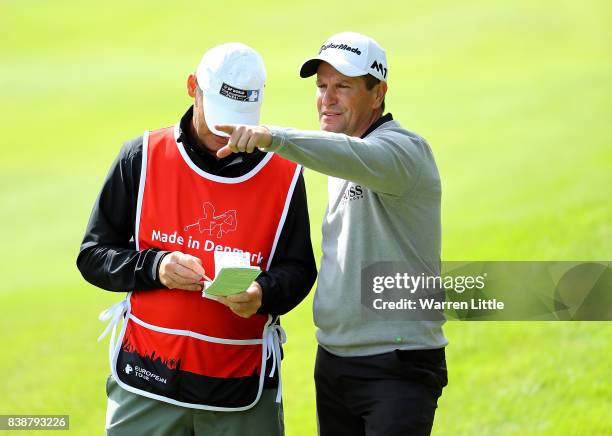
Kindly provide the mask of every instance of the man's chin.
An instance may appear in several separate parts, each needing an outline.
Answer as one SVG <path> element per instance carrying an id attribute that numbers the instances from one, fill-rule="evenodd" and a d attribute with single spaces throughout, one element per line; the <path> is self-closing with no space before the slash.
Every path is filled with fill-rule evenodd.
<path id="1" fill-rule="evenodd" d="M 210 135 L 205 142 L 205 145 L 208 150 L 212 152 L 215 152 L 227 145 L 229 139 L 230 138 L 217 135 Z"/>
<path id="2" fill-rule="evenodd" d="M 320 129 L 324 131 L 335 133 L 343 133 L 341 128 L 338 124 L 334 123 L 321 122 L 320 125 Z"/>

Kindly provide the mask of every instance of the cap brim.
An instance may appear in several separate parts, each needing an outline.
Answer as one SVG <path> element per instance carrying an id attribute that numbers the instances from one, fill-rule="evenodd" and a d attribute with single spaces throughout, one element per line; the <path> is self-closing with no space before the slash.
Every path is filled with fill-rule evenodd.
<path id="1" fill-rule="evenodd" d="M 259 125 L 260 117 L 260 108 L 251 112 L 242 112 L 232 111 L 222 107 L 218 102 L 204 96 L 204 113 L 205 121 L 210 131 L 219 136 L 229 137 L 229 135 L 216 129 L 216 125 L 236 124 L 255 125 Z"/>
<path id="2" fill-rule="evenodd" d="M 347 62 L 342 58 L 338 58 L 318 56 L 307 60 L 303 63 L 300 69 L 300 77 L 305 78 L 312 76 L 316 74 L 319 66 L 322 61 L 326 62 L 329 64 L 345 76 L 353 77 L 367 75 L 366 71 L 362 70 Z"/>

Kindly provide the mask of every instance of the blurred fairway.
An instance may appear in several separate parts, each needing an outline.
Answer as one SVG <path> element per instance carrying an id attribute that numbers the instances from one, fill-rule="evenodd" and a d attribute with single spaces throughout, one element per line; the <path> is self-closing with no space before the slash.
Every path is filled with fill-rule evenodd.
<path id="1" fill-rule="evenodd" d="M 107 342 L 95 343 L 104 326 L 96 320 L 100 311 L 121 297 L 86 285 L 75 268 L 75 259 L 92 204 L 104 177 L 123 140 L 177 121 L 189 104 L 183 83 L 206 49 L 221 42 L 242 41 L 260 50 L 267 64 L 268 78 L 262 123 L 317 129 L 313 81 L 297 79 L 297 68 L 330 34 L 349 29 L 374 36 L 387 50 L 390 67 L 387 107 L 404 126 L 427 137 L 434 150 L 443 180 L 443 259 L 450 260 L 612 260 L 612 29 L 612 7 L 609 1 L 477 1 L 305 3 L 232 1 L 216 2 L 107 1 L 103 2 L 0 0 L 0 237 L 2 241 L 0 295 L 0 413 L 70 414 L 71 434 L 103 434 L 105 406 L 104 380 L 108 373 Z M 434 435 L 612 435 L 611 323 L 454 323 L 447 324 L 449 381 L 436 416 Z M 316 434 L 312 373 L 315 345 L 310 298 L 283 320 L 289 337 L 283 371 L 287 436 Z M 320 225 L 325 206 L 326 184 L 324 177 L 308 171 L 307 179 L 313 238 L 317 259 L 320 255 Z"/>

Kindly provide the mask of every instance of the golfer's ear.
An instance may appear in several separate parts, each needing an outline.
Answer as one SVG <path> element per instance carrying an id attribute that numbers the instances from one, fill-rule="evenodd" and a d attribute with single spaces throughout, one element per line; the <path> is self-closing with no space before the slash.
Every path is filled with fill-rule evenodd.
<path id="1" fill-rule="evenodd" d="M 381 106 L 382 106 L 382 101 L 383 103 L 388 88 L 387 83 L 383 81 L 380 81 L 377 87 L 376 94 L 375 107 L 377 108 Z"/>
<path id="2" fill-rule="evenodd" d="M 189 96 L 193 98 L 196 96 L 197 82 L 195 74 L 192 73 L 188 75 L 187 82 L 187 91 Z"/>

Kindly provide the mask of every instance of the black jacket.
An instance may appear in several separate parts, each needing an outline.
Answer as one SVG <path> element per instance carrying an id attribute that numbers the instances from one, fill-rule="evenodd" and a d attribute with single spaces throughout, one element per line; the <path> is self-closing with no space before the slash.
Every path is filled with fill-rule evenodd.
<path id="1" fill-rule="evenodd" d="M 134 242 L 134 225 L 142 160 L 143 140 L 142 136 L 125 143 L 111 167 L 93 208 L 77 260 L 77 265 L 84 278 L 93 285 L 112 291 L 146 290 L 163 288 L 158 276 L 158 269 L 161 260 L 168 252 L 153 248 L 137 251 Z M 256 279 L 263 289 L 262 305 L 258 312 L 282 315 L 299 304 L 309 292 L 316 278 L 316 266 L 312 249 L 304 180 L 301 174 L 296 185 L 270 268 Z M 238 177 L 247 173 L 261 161 L 266 154 L 258 150 L 250 154 L 234 154 L 219 160 L 199 148 L 190 133 L 189 125 L 192 121 L 193 108 L 190 108 L 181 119 L 181 133 L 179 138 L 192 161 L 203 171 L 225 177 Z"/>

